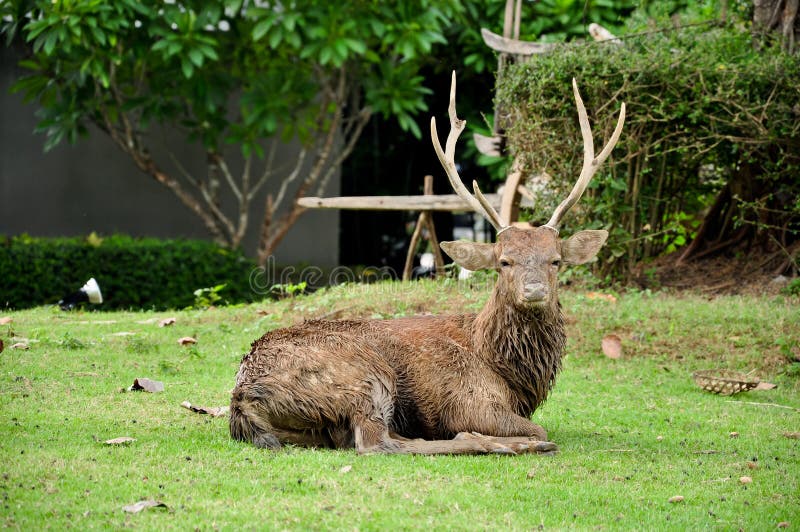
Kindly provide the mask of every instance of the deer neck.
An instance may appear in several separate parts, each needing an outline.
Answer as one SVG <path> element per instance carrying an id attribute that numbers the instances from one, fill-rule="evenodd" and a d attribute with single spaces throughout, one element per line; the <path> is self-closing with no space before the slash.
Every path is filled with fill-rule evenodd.
<path id="1" fill-rule="evenodd" d="M 560 368 L 562 352 L 566 342 L 566 338 L 560 304 L 556 301 L 550 306 L 539 309 L 521 310 L 509 304 L 497 288 L 476 318 L 473 333 L 473 341 L 477 352 L 486 359 L 491 361 L 493 366 L 509 385 L 517 400 L 519 414 L 528 416 L 546 397 Z"/>

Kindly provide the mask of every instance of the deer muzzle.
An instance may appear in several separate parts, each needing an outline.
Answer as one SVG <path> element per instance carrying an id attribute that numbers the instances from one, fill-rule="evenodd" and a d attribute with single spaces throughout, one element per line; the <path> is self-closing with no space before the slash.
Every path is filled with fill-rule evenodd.
<path id="1" fill-rule="evenodd" d="M 540 282 L 535 282 L 533 283 L 525 283 L 523 290 L 523 296 L 528 303 L 536 303 L 544 301 L 547 298 L 548 292 L 546 285 Z"/>

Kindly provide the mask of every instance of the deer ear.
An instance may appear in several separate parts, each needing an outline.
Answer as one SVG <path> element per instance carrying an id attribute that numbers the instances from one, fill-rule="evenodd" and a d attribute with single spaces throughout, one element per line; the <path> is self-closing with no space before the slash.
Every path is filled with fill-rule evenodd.
<path id="1" fill-rule="evenodd" d="M 608 231 L 604 230 L 585 230 L 574 234 L 569 238 L 563 241 L 561 246 L 562 254 L 562 259 L 565 263 L 572 264 L 582 264 L 590 261 L 594 259 L 602 246 L 604 245 L 608 237 Z"/>
<path id="2" fill-rule="evenodd" d="M 486 243 L 480 243 L 465 241 L 446 241 L 440 243 L 440 247 L 460 266 L 468 270 L 474 271 L 484 269 L 496 268 L 496 259 L 494 253 L 494 244 Z"/>

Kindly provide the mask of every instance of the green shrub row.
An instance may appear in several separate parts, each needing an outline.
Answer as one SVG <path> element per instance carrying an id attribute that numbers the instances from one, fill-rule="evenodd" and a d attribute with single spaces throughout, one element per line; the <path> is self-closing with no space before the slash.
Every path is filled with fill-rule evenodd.
<path id="1" fill-rule="evenodd" d="M 87 238 L 36 238 L 21 236 L 0 240 L 0 308 L 18 309 L 57 303 L 62 297 L 79 289 L 89 278 L 94 277 L 100 286 L 104 300 L 101 309 L 153 309 L 184 308 L 195 303 L 194 290 L 226 284 L 220 292 L 221 302 L 234 303 L 254 300 L 256 294 L 250 289 L 249 276 L 256 265 L 239 251 L 226 250 L 208 242 L 192 240 L 164 240 L 149 238 L 137 239 L 126 236 L 97 237 L 93 235 Z"/>

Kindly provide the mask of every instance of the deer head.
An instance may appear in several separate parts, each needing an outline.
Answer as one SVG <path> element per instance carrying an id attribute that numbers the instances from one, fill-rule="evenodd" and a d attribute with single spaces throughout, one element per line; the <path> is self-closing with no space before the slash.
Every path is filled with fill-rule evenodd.
<path id="1" fill-rule="evenodd" d="M 499 271 L 498 291 L 505 292 L 505 299 L 521 309 L 556 305 L 557 272 L 562 264 L 582 264 L 592 260 L 606 241 L 609 232 L 602 230 L 583 230 L 562 241 L 559 237 L 559 226 L 564 215 L 579 200 L 595 173 L 612 151 L 620 136 L 625 118 L 625 103 L 622 104 L 616 128 L 603 150 L 596 157 L 588 116 L 574 79 L 573 88 L 584 147 L 584 163 L 578 179 L 568 197 L 556 208 L 549 221 L 543 226 L 527 229 L 505 225 L 497 212 L 481 192 L 477 184 L 473 181 L 474 196 L 466 189 L 458 173 L 454 161 L 455 145 L 467 122 L 457 117 L 455 107 L 456 77 L 453 71 L 449 105 L 450 129 L 444 151 L 438 139 L 435 117 L 431 121 L 431 134 L 434 148 L 453 188 L 475 211 L 487 219 L 497 231 L 497 241 L 491 244 L 462 241 L 440 243 L 442 249 L 460 266 L 469 270 L 494 269 Z"/>

